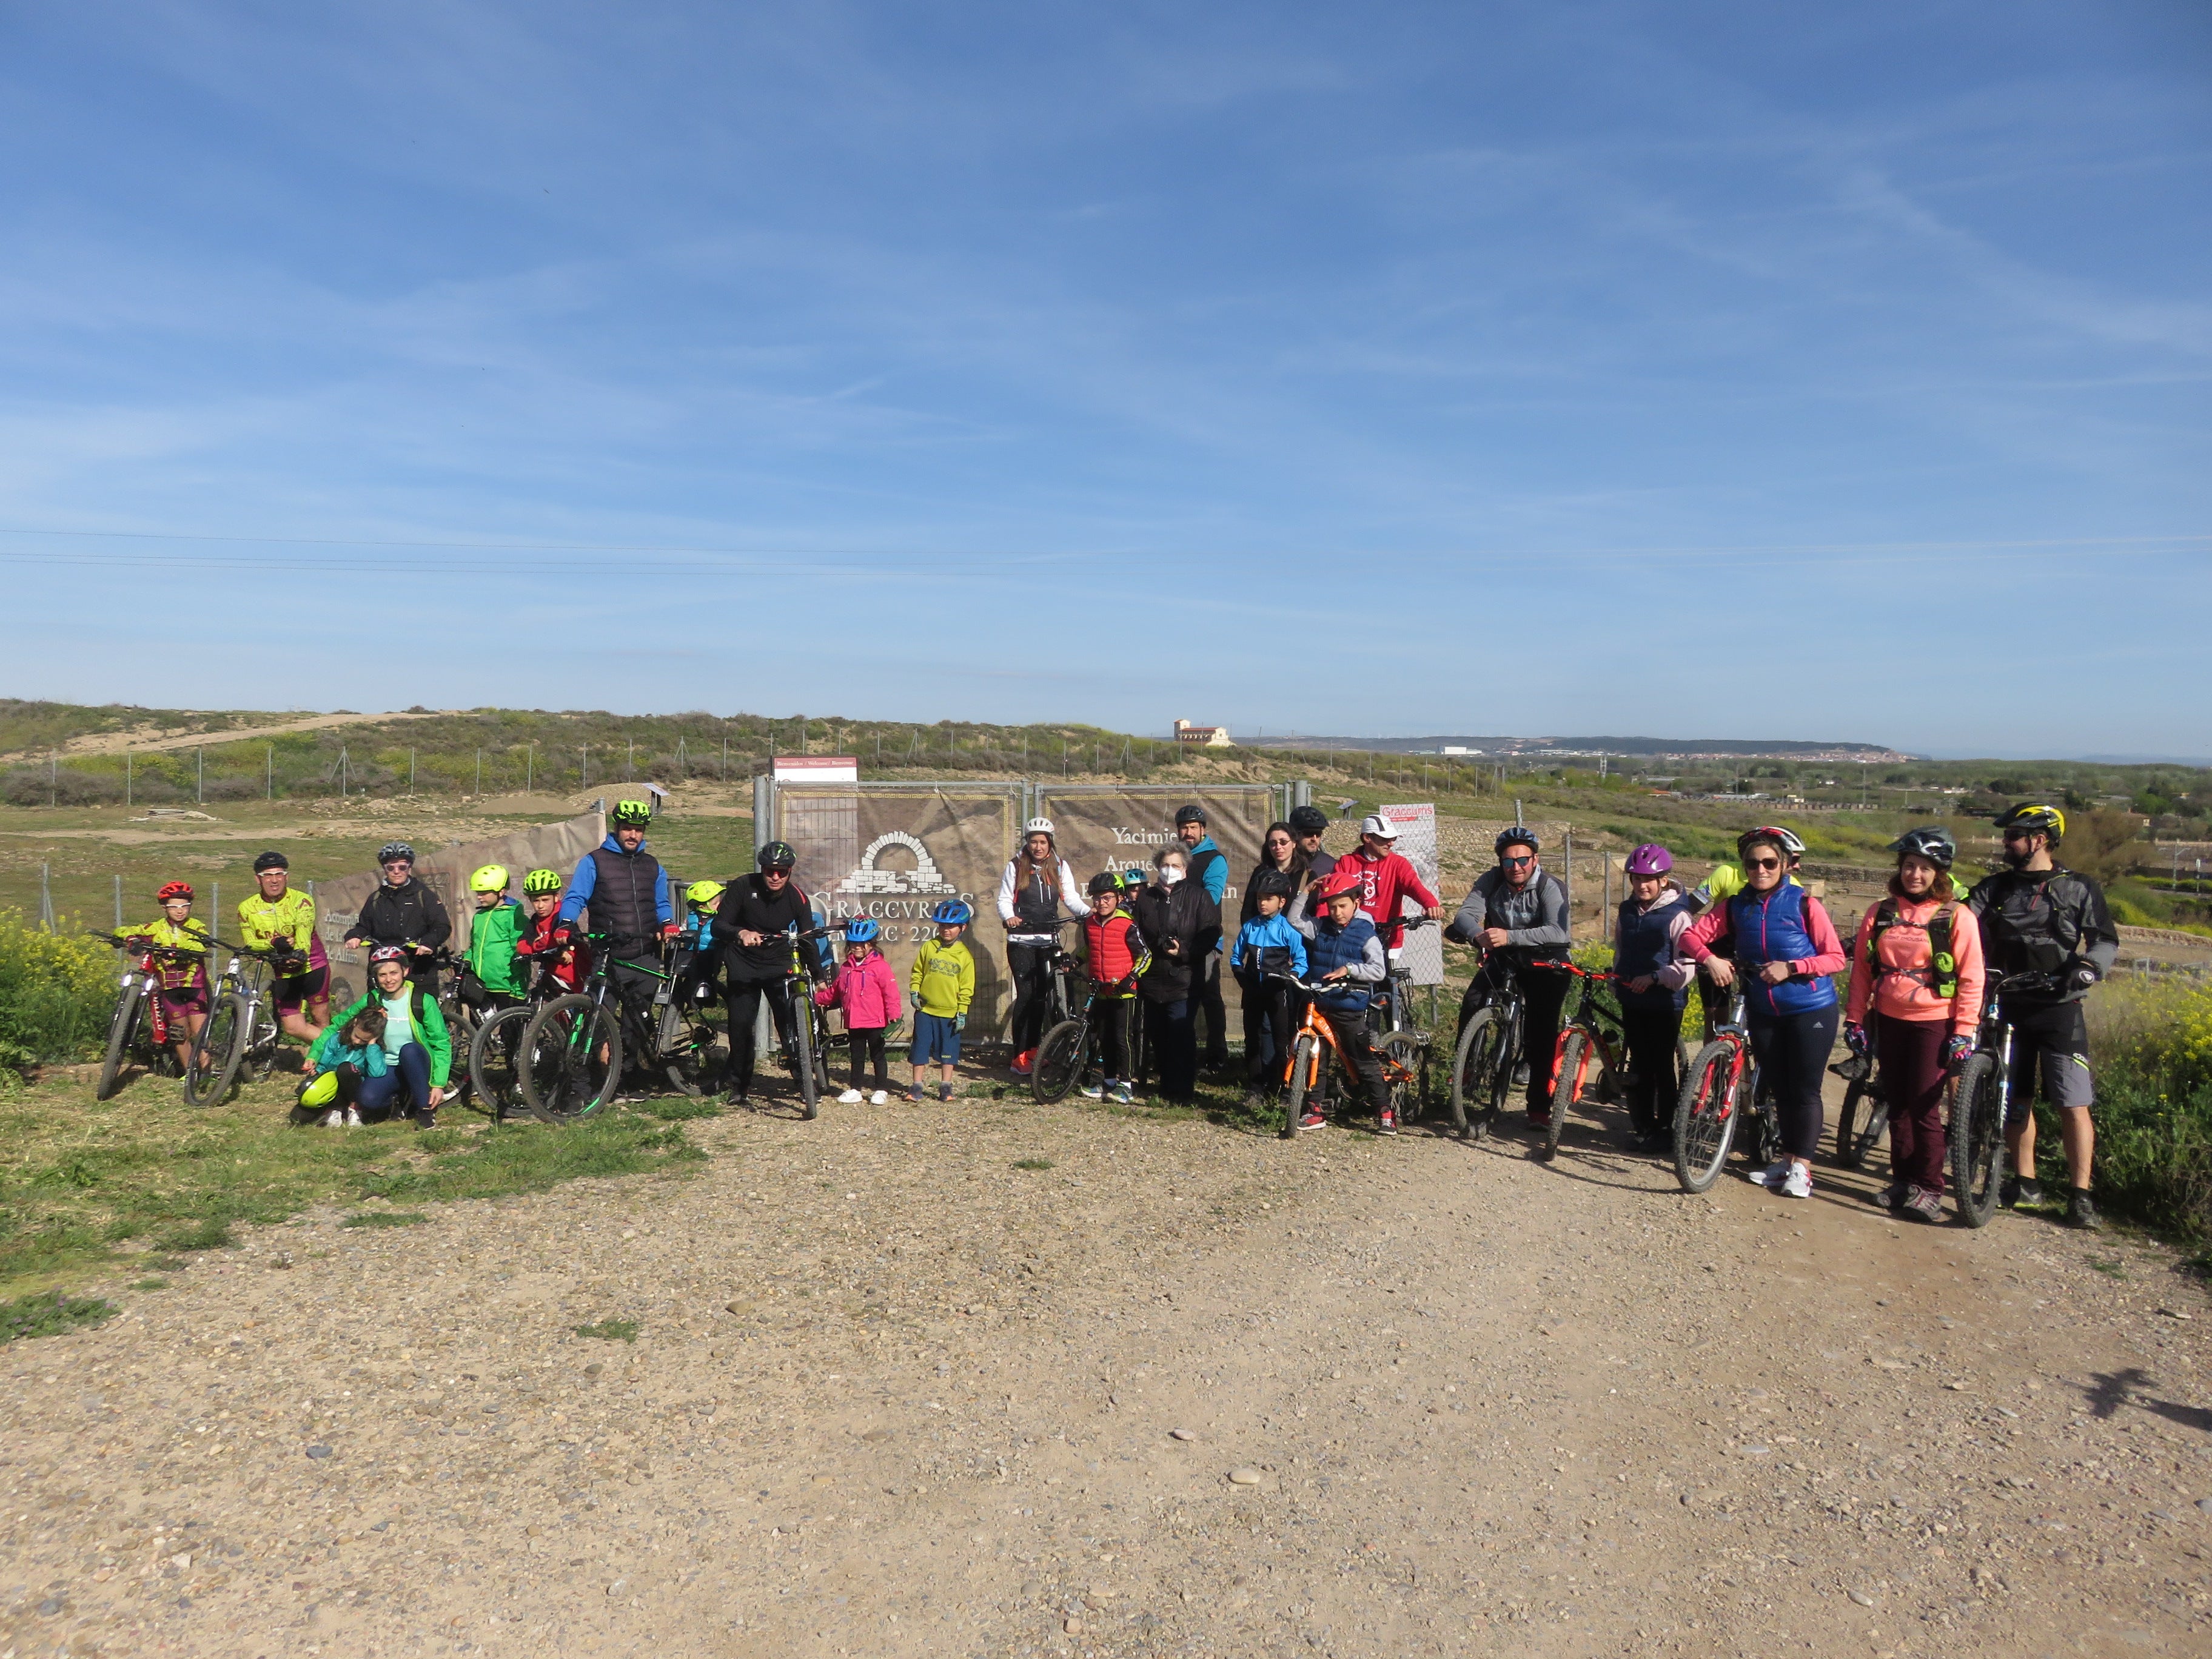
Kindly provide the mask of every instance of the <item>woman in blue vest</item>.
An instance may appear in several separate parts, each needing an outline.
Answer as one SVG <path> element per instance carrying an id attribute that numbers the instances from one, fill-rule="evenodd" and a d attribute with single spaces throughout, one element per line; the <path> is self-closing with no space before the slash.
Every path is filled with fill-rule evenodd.
<path id="1" fill-rule="evenodd" d="M 1628 1103 L 1635 1150 L 1650 1153 L 1670 1146 L 1679 1032 L 1695 964 L 1679 950 L 1679 939 L 1693 921 L 1695 908 L 1683 888 L 1670 877 L 1674 862 L 1668 848 L 1648 842 L 1635 848 L 1624 865 L 1629 889 L 1616 919 L 1614 968 L 1629 1067 Z"/>
<path id="2" fill-rule="evenodd" d="M 1846 967 L 1846 952 L 1824 908 L 1805 888 L 1789 879 L 1805 850 L 1801 839 L 1786 829 L 1767 826 L 1747 830 L 1738 839 L 1739 862 L 1746 876 L 1745 888 L 1702 915 L 1680 935 L 1681 950 L 1723 987 L 1744 975 L 1749 1040 L 1778 1116 L 1784 1154 L 1757 1178 L 1786 1197 L 1809 1198 L 1812 1188 L 1810 1164 L 1823 1125 L 1821 1091 L 1826 1060 L 1837 1036 L 1840 1011 L 1832 977 Z M 1716 940 L 1733 940 L 1733 962 L 1713 952 Z"/>

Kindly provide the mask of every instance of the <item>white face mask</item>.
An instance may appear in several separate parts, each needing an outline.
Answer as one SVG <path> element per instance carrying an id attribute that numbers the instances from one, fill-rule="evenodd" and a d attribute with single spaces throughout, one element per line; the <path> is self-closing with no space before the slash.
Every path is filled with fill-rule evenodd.
<path id="1" fill-rule="evenodd" d="M 1183 879 L 1187 872 L 1183 866 L 1166 864 L 1159 868 L 1159 880 L 1163 885 L 1171 887 Z"/>

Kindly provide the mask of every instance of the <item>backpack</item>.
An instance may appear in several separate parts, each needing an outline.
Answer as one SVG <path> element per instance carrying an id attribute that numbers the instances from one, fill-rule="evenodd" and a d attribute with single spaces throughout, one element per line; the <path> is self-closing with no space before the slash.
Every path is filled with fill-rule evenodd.
<path id="1" fill-rule="evenodd" d="M 1954 947 L 1954 928 L 1959 903 L 1954 900 L 1943 902 L 1926 925 L 1934 980 L 1932 988 L 1937 996 L 1948 1000 L 1956 997 L 1960 981 Z M 1884 899 L 1876 911 L 1875 924 L 1869 936 L 1867 950 L 1868 970 L 1878 980 L 1883 971 L 1878 954 L 1881 938 L 1890 928 L 1902 924 L 1899 902 L 1893 896 Z"/>

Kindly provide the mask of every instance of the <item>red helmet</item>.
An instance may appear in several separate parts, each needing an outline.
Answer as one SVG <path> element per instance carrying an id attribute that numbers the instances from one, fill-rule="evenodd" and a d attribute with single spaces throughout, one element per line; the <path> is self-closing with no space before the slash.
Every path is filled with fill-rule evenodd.
<path id="1" fill-rule="evenodd" d="M 1357 872 L 1347 870 L 1341 870 L 1334 872 L 1322 881 L 1316 896 L 1323 903 L 1338 896 L 1351 896 L 1356 898 L 1364 896 L 1364 884 Z"/>
<path id="2" fill-rule="evenodd" d="M 158 902 L 165 904 L 173 899 L 180 898 L 190 901 L 194 897 L 194 890 L 190 884 L 181 881 L 172 881 L 162 885 L 157 891 L 156 897 Z"/>

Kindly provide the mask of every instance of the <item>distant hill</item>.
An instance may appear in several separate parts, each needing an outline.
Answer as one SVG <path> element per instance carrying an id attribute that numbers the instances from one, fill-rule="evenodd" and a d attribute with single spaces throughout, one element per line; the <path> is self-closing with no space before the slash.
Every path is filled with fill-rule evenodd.
<path id="1" fill-rule="evenodd" d="M 1528 737 L 1445 735 L 1395 738 L 1363 738 L 1336 736 L 1271 735 L 1236 738 L 1240 746 L 1270 749 L 1370 750 L 1407 754 L 1437 753 L 1448 748 L 1498 757 L 1562 756 L 1682 759 L 1716 758 L 1765 758 L 1897 763 L 1923 757 L 1882 745 L 1862 743 L 1767 739 L 1678 738 L 1613 736 L 1547 736 Z"/>

